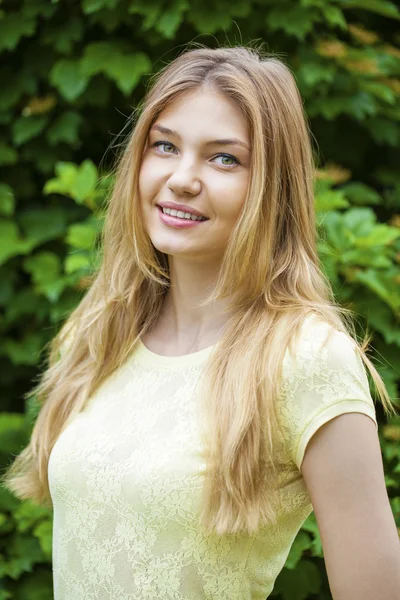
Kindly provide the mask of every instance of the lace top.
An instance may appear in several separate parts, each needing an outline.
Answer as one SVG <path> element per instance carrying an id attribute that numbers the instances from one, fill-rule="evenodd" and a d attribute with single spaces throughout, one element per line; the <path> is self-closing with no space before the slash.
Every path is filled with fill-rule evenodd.
<path id="1" fill-rule="evenodd" d="M 287 352 L 283 364 L 281 392 L 278 399 L 278 414 L 284 431 L 282 465 L 279 475 L 280 502 L 277 506 L 278 528 L 263 527 L 255 534 L 204 535 L 198 523 L 200 493 L 205 466 L 202 461 L 195 390 L 204 365 L 214 346 L 182 357 L 167 357 L 153 353 L 140 342 L 122 367 L 106 380 L 92 396 L 84 410 L 75 416 L 59 437 L 50 456 L 48 475 L 54 510 L 53 549 L 54 600 L 265 600 L 270 594 L 277 576 L 282 569 L 296 535 L 313 508 L 299 468 L 311 436 L 325 423 L 341 413 L 363 412 L 377 423 L 365 369 L 349 338 L 335 329 L 327 344 L 323 345 L 329 324 L 308 322 L 302 329 L 295 362 Z"/>

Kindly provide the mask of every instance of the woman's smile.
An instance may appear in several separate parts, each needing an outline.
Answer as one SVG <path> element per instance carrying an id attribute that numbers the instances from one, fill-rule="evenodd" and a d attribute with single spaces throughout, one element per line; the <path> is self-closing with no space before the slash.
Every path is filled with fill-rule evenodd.
<path id="1" fill-rule="evenodd" d="M 159 211 L 160 219 L 166 226 L 177 228 L 189 228 L 193 227 L 198 226 L 205 223 L 209 219 L 201 220 L 197 220 L 201 218 L 196 216 L 187 212 L 179 211 L 172 209 L 164 209 L 157 204 L 157 210 Z M 163 211 L 170 211 L 168 213 Z"/>

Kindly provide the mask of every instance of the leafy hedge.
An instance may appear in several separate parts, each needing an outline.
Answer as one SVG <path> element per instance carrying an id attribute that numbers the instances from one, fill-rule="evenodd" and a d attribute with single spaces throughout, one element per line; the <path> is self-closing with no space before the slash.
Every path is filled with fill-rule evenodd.
<path id="1" fill-rule="evenodd" d="M 84 293 L 87 276 L 97 261 L 93 244 L 102 225 L 104 200 L 112 182 L 113 149 L 123 140 L 125 121 L 144 94 L 149 76 L 175 57 L 190 39 L 213 46 L 265 40 L 267 50 L 278 53 L 294 69 L 319 150 L 320 164 L 316 184 L 316 208 L 321 259 L 340 303 L 360 313 L 362 327 L 368 323 L 373 330 L 373 358 L 393 400 L 399 397 L 400 363 L 400 165 L 400 56 L 398 26 L 400 12 L 390 0 L 158 0 L 78 0 L 66 3 L 56 0 L 3 0 L 0 12 L 0 166 L 0 252 L 1 358 L 0 469 L 4 469 L 28 441 L 35 415 L 34 408 L 22 399 L 44 366 L 43 348 Z M 51 513 L 28 502 L 21 502 L 0 487 L 0 599 L 46 600 L 52 598 L 51 553 Z M 318 528 L 313 513 L 297 536 L 285 566 L 276 583 L 273 596 L 283 600 L 330 599 Z M 400 529 L 400 423 L 396 420 L 386 422 L 379 404 L 377 410 L 387 489 L 396 523 Z"/>

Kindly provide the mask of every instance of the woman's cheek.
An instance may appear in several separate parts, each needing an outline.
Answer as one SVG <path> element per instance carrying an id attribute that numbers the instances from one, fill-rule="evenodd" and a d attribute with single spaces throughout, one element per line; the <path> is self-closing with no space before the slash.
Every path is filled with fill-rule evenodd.
<path id="1" fill-rule="evenodd" d="M 149 166 L 149 161 L 144 161 L 142 164 L 139 175 L 139 186 L 141 197 L 146 198 L 151 193 L 151 189 L 154 185 L 154 172 Z"/>

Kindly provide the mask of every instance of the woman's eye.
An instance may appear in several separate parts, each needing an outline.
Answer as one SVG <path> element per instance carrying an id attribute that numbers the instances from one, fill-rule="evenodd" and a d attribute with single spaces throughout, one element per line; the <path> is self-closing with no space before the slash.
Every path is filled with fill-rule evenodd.
<path id="1" fill-rule="evenodd" d="M 154 147 L 158 147 L 162 146 L 166 147 L 174 148 L 173 144 L 172 144 L 168 142 L 158 141 L 153 144 Z M 170 153 L 167 149 L 166 153 Z"/>
<path id="2" fill-rule="evenodd" d="M 233 156 L 226 154 L 221 154 L 216 156 L 213 160 L 218 159 L 216 158 L 221 158 L 224 162 L 218 164 L 225 167 L 232 168 L 236 166 L 241 164 L 240 161 Z M 163 146 L 163 150 L 160 151 L 161 154 L 170 154 L 174 153 L 175 146 L 172 143 L 164 141 L 158 141 L 151 145 L 158 148 Z M 226 162 L 224 161 L 232 161 L 230 162 Z"/>
<path id="3" fill-rule="evenodd" d="M 232 167 L 239 165 L 240 163 L 236 158 L 230 155 L 224 154 L 222 155 L 218 155 L 216 158 L 226 159 L 230 161 L 233 161 L 233 163 L 229 163 L 223 162 L 221 163 L 223 166 Z"/>

